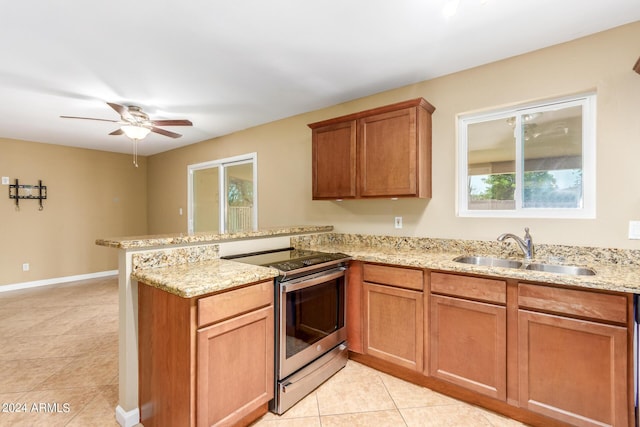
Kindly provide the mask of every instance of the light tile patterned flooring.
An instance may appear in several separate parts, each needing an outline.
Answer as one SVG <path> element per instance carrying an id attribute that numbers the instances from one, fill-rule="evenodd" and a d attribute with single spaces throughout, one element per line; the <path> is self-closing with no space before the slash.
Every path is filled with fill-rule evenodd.
<path id="1" fill-rule="evenodd" d="M 118 301 L 116 277 L 75 282 L 42 288 L 0 293 L 0 405 L 0 426 L 14 427 L 19 426 L 117 427 L 114 414 L 118 399 L 118 345 L 117 341 Z M 395 378 L 350 360 L 346 367 L 282 416 L 269 413 L 256 422 L 252 427 L 300 427 L 374 426 L 378 427 L 417 426 L 485 427 L 522 426 L 517 422 Z M 15 408 L 16 403 L 27 412 L 2 412 Z"/>
<path id="2" fill-rule="evenodd" d="M 401 427 L 512 427 L 524 425 L 518 422 L 448 397 L 423 387 L 409 383 L 350 360 L 347 366 L 323 384 L 318 389 L 281 416 L 269 413 L 252 425 L 252 427 Z"/>
<path id="3" fill-rule="evenodd" d="M 118 426 L 114 416 L 118 400 L 118 304 L 117 279 L 110 277 L 32 289 L 0 293 L 0 405 L 0 426 L 44 426 L 48 427 L 65 426 Z M 27 412 L 15 412 L 19 408 Z"/>

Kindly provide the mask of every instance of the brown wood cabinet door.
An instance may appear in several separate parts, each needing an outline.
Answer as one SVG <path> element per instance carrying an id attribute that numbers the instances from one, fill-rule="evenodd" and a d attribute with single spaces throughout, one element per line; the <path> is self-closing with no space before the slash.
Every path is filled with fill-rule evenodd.
<path id="1" fill-rule="evenodd" d="M 274 386 L 274 320 L 273 305 L 199 330 L 197 334 L 197 427 L 220 426 L 231 426 L 253 411 L 273 398 Z"/>
<path id="2" fill-rule="evenodd" d="M 416 108 L 412 107 L 390 112 L 373 115 L 358 120 L 359 180 L 359 193 L 361 197 L 400 196 L 416 196 L 418 192 L 418 155 L 416 117 Z"/>
<path id="3" fill-rule="evenodd" d="M 523 310 L 519 310 L 519 389 L 521 407 L 579 426 L 628 426 L 627 367 L 627 332 L 626 328 Z"/>
<path id="4" fill-rule="evenodd" d="M 356 198 L 356 120 L 334 124 L 312 130 L 312 193 L 313 199 L 331 199 Z"/>
<path id="5" fill-rule="evenodd" d="M 373 284 L 365 282 L 363 286 L 364 298 L 364 340 L 365 353 L 396 364 L 421 372 L 423 367 L 423 293 L 421 292 Z"/>
<path id="6" fill-rule="evenodd" d="M 431 294 L 431 302 L 430 363 L 432 376 L 457 384 L 477 392 L 502 400 L 506 400 L 506 308 L 502 306 Z"/>

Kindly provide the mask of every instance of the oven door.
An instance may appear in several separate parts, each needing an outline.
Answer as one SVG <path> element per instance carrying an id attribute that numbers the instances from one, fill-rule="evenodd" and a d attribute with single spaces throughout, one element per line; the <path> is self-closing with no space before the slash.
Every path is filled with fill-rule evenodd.
<path id="1" fill-rule="evenodd" d="M 276 342 L 278 353 L 278 379 L 283 379 L 346 340 L 345 314 L 346 276 L 346 267 L 339 267 L 280 283 L 279 312 Z"/>

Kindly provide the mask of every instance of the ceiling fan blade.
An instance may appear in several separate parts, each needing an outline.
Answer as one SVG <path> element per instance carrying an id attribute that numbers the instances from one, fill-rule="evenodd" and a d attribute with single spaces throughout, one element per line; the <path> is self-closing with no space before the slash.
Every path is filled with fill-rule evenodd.
<path id="1" fill-rule="evenodd" d="M 156 126 L 193 126 L 193 123 L 191 121 L 184 119 L 179 119 L 175 120 L 151 120 L 151 123 Z"/>
<path id="2" fill-rule="evenodd" d="M 123 119 L 127 121 L 131 121 L 134 120 L 132 115 L 129 112 L 127 107 L 118 104 L 107 102 L 107 104 L 119 114 Z"/>
<path id="3" fill-rule="evenodd" d="M 176 133 L 169 131 L 156 127 L 151 127 L 151 131 L 159 134 L 173 138 L 178 138 L 182 136 L 181 134 Z"/>
<path id="4" fill-rule="evenodd" d="M 111 135 L 120 135 L 124 134 L 124 131 L 120 128 L 108 134 Z"/>
<path id="5" fill-rule="evenodd" d="M 118 104 L 107 102 L 107 104 L 119 114 L 122 115 L 126 112 L 128 112 L 128 111 L 126 107 Z"/>
<path id="6" fill-rule="evenodd" d="M 90 120 L 101 121 L 117 123 L 119 121 L 117 120 L 104 119 L 94 118 L 83 117 L 69 116 L 59 116 L 62 118 L 79 119 Z"/>

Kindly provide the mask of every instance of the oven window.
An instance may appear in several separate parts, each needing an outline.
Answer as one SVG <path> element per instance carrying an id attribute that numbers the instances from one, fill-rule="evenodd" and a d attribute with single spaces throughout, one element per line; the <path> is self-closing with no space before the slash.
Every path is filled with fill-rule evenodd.
<path id="1" fill-rule="evenodd" d="M 344 326 L 344 278 L 338 278 L 317 285 L 286 293 L 286 358 L 291 357 Z"/>

